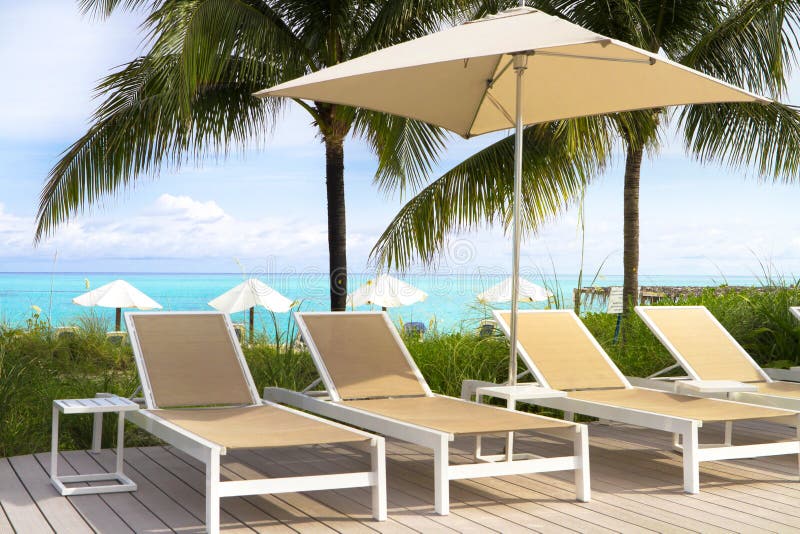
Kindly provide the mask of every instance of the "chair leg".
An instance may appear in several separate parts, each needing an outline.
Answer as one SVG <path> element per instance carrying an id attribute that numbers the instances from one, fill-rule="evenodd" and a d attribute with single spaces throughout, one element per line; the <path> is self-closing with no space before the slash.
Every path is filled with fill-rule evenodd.
<path id="1" fill-rule="evenodd" d="M 733 421 L 726 421 L 725 424 L 724 445 L 728 446 L 732 446 Z"/>
<path id="2" fill-rule="evenodd" d="M 684 485 L 684 492 L 691 494 L 695 494 L 699 492 L 699 463 L 697 455 L 699 449 L 698 426 L 693 423 L 689 431 L 683 434 L 683 463 Z"/>
<path id="3" fill-rule="evenodd" d="M 796 418 L 796 435 L 799 442 L 800 440 L 800 416 L 799 414 Z M 800 476 L 800 454 L 798 454 L 798 473 Z"/>
<path id="4" fill-rule="evenodd" d="M 209 534 L 218 534 L 220 529 L 220 498 L 219 494 L 220 474 L 220 456 L 218 452 L 212 451 L 209 455 L 209 459 L 206 466 L 206 529 Z"/>
<path id="5" fill-rule="evenodd" d="M 576 499 L 581 502 L 589 502 L 591 498 L 590 479 L 589 444 L 588 427 L 583 424 L 577 427 L 574 439 L 574 454 L 577 458 L 579 465 L 575 470 Z"/>
<path id="6" fill-rule="evenodd" d="M 442 437 L 439 444 L 434 451 L 434 473 L 435 495 L 435 510 L 438 515 L 449 515 L 449 479 L 448 475 L 449 457 L 449 443 L 446 437 Z"/>
<path id="7" fill-rule="evenodd" d="M 372 506 L 373 518 L 379 521 L 385 521 L 387 518 L 387 498 L 386 475 L 385 446 L 385 440 L 382 438 L 375 438 L 375 443 L 371 450 L 371 464 L 372 470 L 375 475 L 375 480 L 372 489 Z"/>

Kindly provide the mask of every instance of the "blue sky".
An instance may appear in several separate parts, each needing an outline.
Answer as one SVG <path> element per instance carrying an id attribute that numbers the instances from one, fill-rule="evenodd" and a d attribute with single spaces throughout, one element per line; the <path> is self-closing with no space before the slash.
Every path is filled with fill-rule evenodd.
<path id="1" fill-rule="evenodd" d="M 32 245 L 33 221 L 40 189 L 59 153 L 84 132 L 96 104 L 91 95 L 97 80 L 140 52 L 139 17 L 122 14 L 103 22 L 80 16 L 75 2 L 62 0 L 15 2 L 0 0 L 0 55 L 3 59 L 5 81 L 0 87 L 0 271 L 50 271 L 57 251 L 57 271 L 236 272 L 241 266 L 249 271 L 324 271 L 327 267 L 323 149 L 302 109 L 290 109 L 263 151 L 249 151 L 243 156 L 142 180 L 134 188 L 80 216 L 37 248 Z M 766 185 L 725 169 L 703 167 L 686 159 L 677 143 L 671 143 L 655 158 L 644 163 L 641 194 L 642 230 L 641 274 L 750 274 L 759 270 L 759 260 L 772 262 L 785 275 L 800 273 L 800 243 L 797 210 L 800 186 Z M 349 257 L 351 271 L 367 271 L 367 253 L 403 201 L 398 197 L 387 198 L 371 184 L 375 161 L 363 144 L 349 139 L 346 149 Z M 586 269 L 593 272 L 607 256 L 605 274 L 621 273 L 622 225 L 622 171 L 617 164 L 588 189 L 586 201 Z M 523 265 L 550 270 L 551 259 L 560 273 L 574 273 L 580 268 L 576 210 L 572 209 L 523 245 Z M 498 228 L 453 237 L 452 245 L 438 271 L 478 269 L 505 271 L 510 262 L 510 245 Z M 454 139 L 440 164 L 440 172 L 490 142 L 495 136 L 466 141 Z M 800 101 L 800 78 L 791 84 L 790 102 Z"/>

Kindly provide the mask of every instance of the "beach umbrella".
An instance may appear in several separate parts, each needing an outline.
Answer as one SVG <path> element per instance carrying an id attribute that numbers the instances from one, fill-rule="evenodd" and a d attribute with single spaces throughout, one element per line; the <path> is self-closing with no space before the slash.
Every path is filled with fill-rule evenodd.
<path id="1" fill-rule="evenodd" d="M 384 309 L 394 307 L 406 306 L 423 301 L 428 297 L 427 293 L 394 277 L 384 274 L 368 281 L 349 295 L 347 299 L 347 306 L 354 307 L 365 305 L 375 305 L 380 306 Z"/>
<path id="2" fill-rule="evenodd" d="M 249 319 L 250 335 L 252 339 L 254 328 L 254 310 L 255 306 L 261 306 L 271 311 L 280 313 L 289 311 L 294 303 L 266 284 L 255 278 L 250 278 L 226 292 L 210 301 L 208 304 L 219 311 L 230 314 L 249 310 Z"/>
<path id="3" fill-rule="evenodd" d="M 465 138 L 502 129 L 515 128 L 514 190 L 512 220 L 512 282 L 509 383 L 515 384 L 520 233 L 520 206 L 522 171 L 522 127 L 553 120 L 675 105 L 723 102 L 769 102 L 763 98 L 649 52 L 590 31 L 562 19 L 525 7 L 519 7 L 396 45 L 323 69 L 259 92 L 256 96 L 279 96 L 360 107 L 416 119 L 451 130 Z"/>
<path id="4" fill-rule="evenodd" d="M 142 310 L 161 309 L 161 305 L 124 280 L 116 280 L 72 299 L 73 303 L 83 306 L 92 307 L 96 306 L 112 308 L 116 308 L 115 321 L 115 330 L 119 331 L 121 327 L 121 308 L 134 308 Z"/>
<path id="5" fill-rule="evenodd" d="M 554 296 L 552 292 L 545 288 L 520 277 L 517 284 L 518 290 L 518 302 L 545 302 Z M 477 295 L 477 299 L 481 302 L 494 303 L 511 301 L 513 292 L 513 278 L 509 277 L 503 281 L 491 287 Z"/>

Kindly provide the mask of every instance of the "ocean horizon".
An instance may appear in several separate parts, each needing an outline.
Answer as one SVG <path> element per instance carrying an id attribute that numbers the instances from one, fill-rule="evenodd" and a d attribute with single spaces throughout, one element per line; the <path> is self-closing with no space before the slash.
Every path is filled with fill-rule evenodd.
<path id="1" fill-rule="evenodd" d="M 37 312 L 41 319 L 55 326 L 74 324 L 89 314 L 113 328 L 114 309 L 104 308 L 85 308 L 72 303 L 72 298 L 119 278 L 124 279 L 160 303 L 165 310 L 178 311 L 212 310 L 208 302 L 251 276 L 256 277 L 291 300 L 299 301 L 299 309 L 308 311 L 329 309 L 328 277 L 326 272 L 311 271 L 302 273 L 237 273 L 77 272 L 0 272 L 0 322 L 12 326 L 21 326 Z M 420 322 L 443 331 L 474 328 L 488 313 L 488 308 L 477 301 L 477 294 L 507 277 L 509 273 L 493 272 L 408 274 L 395 276 L 430 294 L 425 301 L 409 306 L 388 310 L 394 321 Z M 753 286 L 761 284 L 757 276 L 724 276 L 718 275 L 640 275 L 640 286 L 717 286 L 722 285 Z M 571 308 L 573 289 L 577 287 L 578 276 L 574 274 L 546 274 L 523 271 L 523 276 L 532 282 L 547 287 L 556 295 L 555 304 Z M 289 313 L 271 314 L 263 309 L 256 309 L 256 326 L 273 334 L 276 321 L 282 330 L 289 321 Z M 348 282 L 350 292 L 365 282 L 375 273 L 349 273 Z M 622 275 L 604 275 L 595 280 L 595 286 L 617 286 L 622 284 Z M 522 303 L 521 308 L 543 309 L 547 303 Z M 231 315 L 234 322 L 246 322 L 245 312 Z M 583 286 L 589 286 L 593 278 L 584 275 Z M 594 311 L 604 311 L 595 305 Z M 357 309 L 371 309 L 367 306 Z"/>

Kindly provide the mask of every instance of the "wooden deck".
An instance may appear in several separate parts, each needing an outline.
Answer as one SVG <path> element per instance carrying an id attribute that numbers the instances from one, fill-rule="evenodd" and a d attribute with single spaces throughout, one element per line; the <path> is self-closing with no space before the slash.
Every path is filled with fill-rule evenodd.
<path id="1" fill-rule="evenodd" d="M 585 504 L 574 503 L 571 474 L 516 476 L 451 482 L 451 515 L 443 518 L 432 513 L 432 456 L 422 449 L 396 441 L 388 443 L 389 520 L 382 524 L 370 520 L 369 491 L 362 489 L 223 499 L 222 523 L 227 532 L 534 532 L 644 532 L 800 532 L 800 485 L 797 481 L 798 458 L 793 456 L 701 464 L 701 494 L 692 496 L 682 494 L 682 473 L 679 455 L 668 450 L 671 436 L 626 426 L 593 423 L 590 430 L 593 501 Z M 127 448 L 125 472 L 139 485 L 138 492 L 61 498 L 47 480 L 48 454 L 0 459 L 0 533 L 89 532 L 195 532 L 202 531 L 204 474 L 197 462 L 168 447 Z M 224 473 L 230 479 L 249 478 L 259 470 L 273 476 L 365 467 L 365 454 L 345 448 L 316 447 L 298 451 L 240 451 L 226 458 Z M 63 452 L 60 473 L 84 473 L 114 466 L 114 453 L 108 450 L 96 455 L 83 451 Z M 752 442 L 755 436 L 791 437 L 791 428 L 764 423 L 737 424 L 734 443 Z M 558 441 L 520 437 L 519 448 L 549 454 L 565 454 L 567 445 Z M 721 438 L 721 428 L 712 426 L 701 433 L 701 441 Z M 456 443 L 465 459 L 471 439 Z"/>

